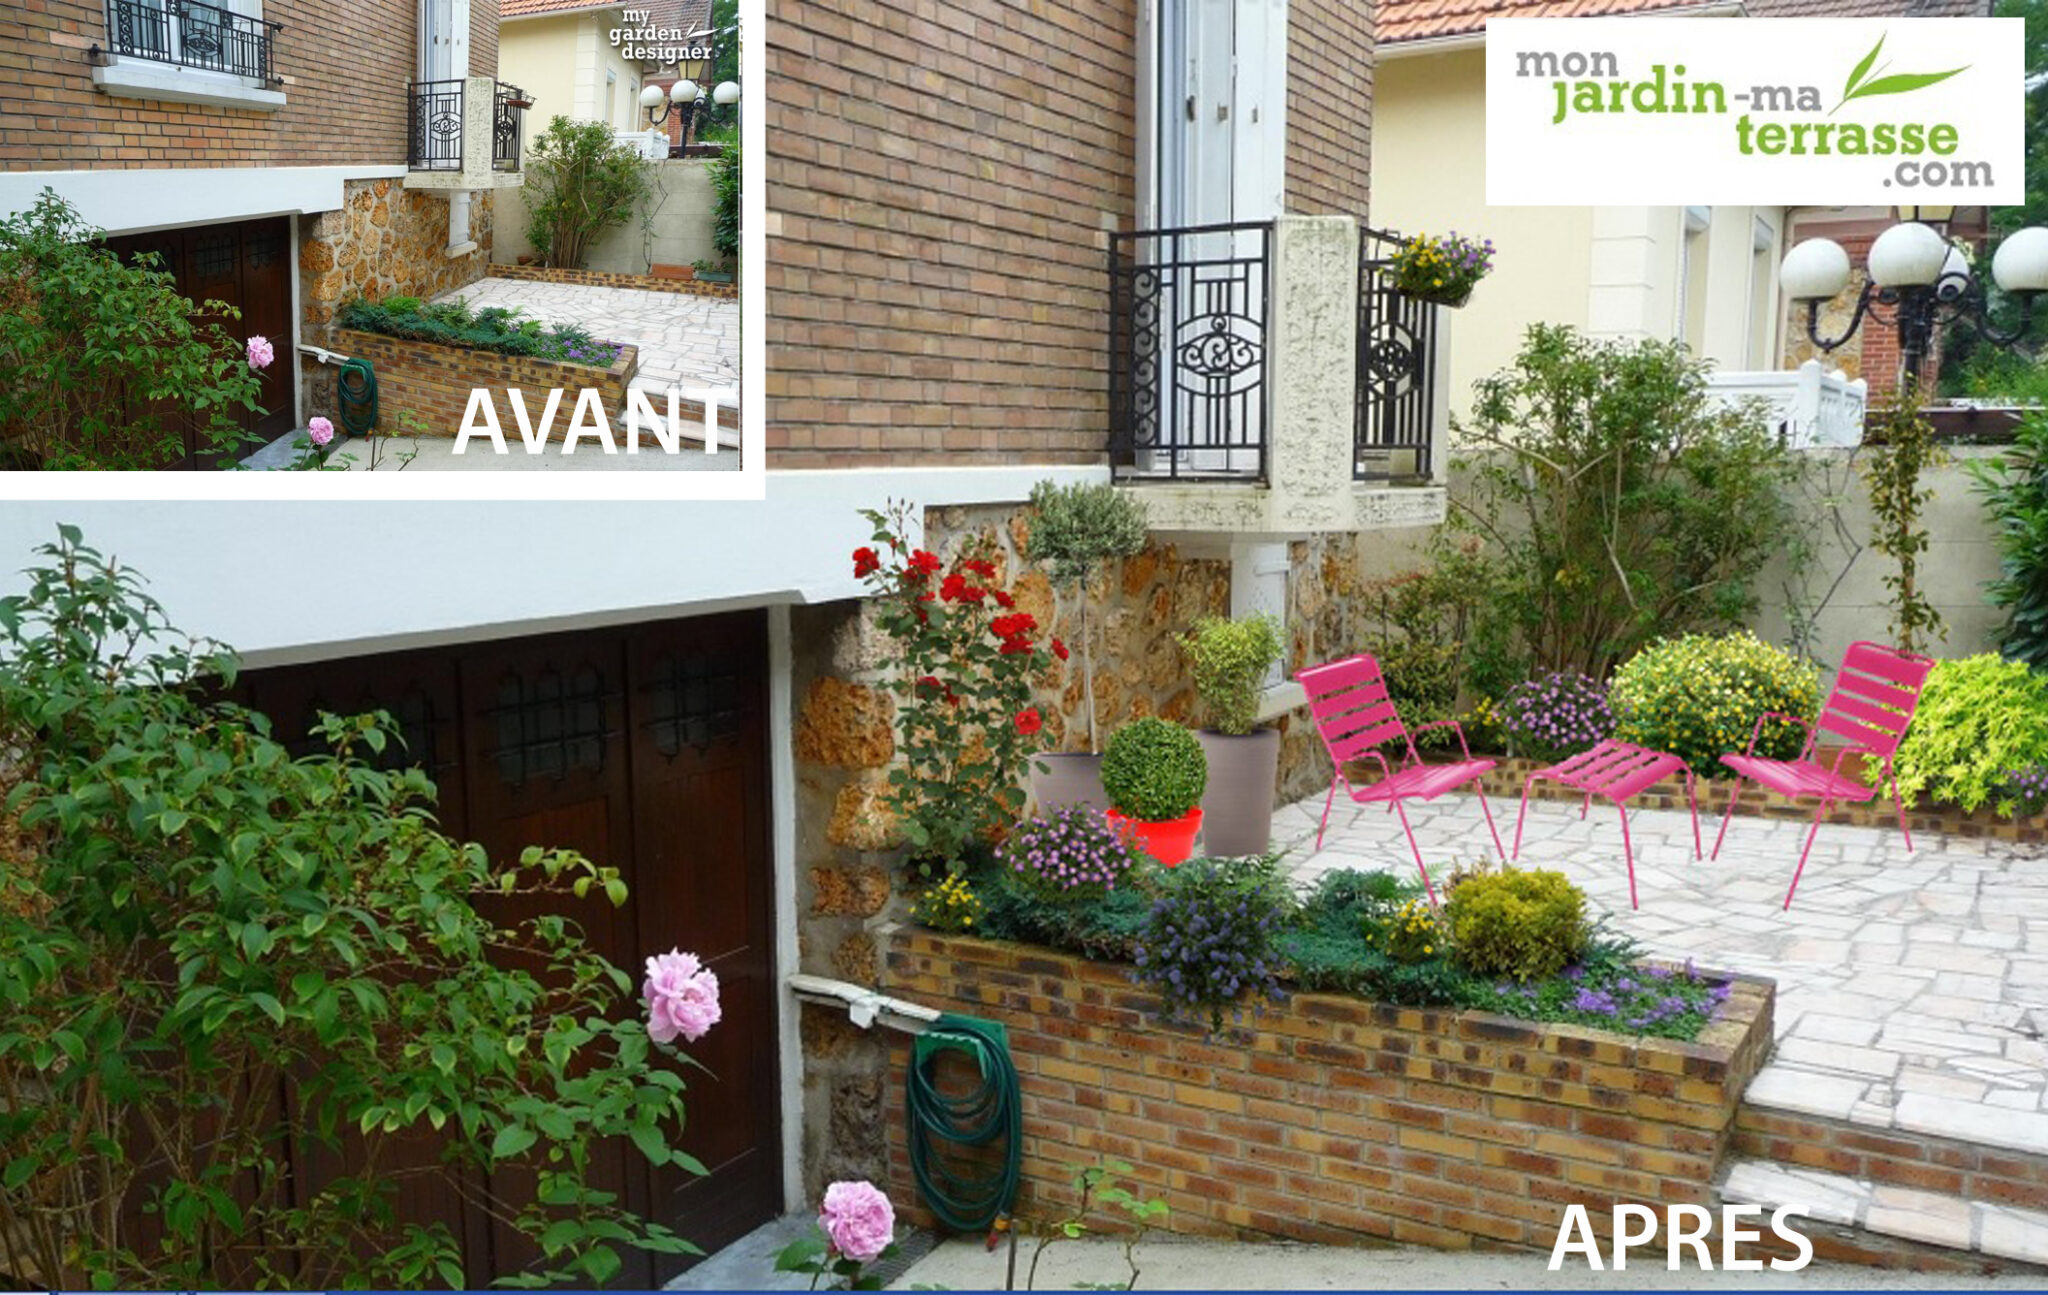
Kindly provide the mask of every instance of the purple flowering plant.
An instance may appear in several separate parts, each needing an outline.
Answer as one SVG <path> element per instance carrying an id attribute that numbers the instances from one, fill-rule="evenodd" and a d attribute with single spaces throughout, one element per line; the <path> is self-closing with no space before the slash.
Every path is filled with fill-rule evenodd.
<path id="1" fill-rule="evenodd" d="M 2006 776 L 2006 795 L 2014 801 L 2016 815 L 2024 817 L 2048 813 L 2048 764 L 2037 764 L 2009 771 Z"/>
<path id="2" fill-rule="evenodd" d="M 1205 1025 L 1210 1035 L 1223 1031 L 1226 1016 L 1249 995 L 1278 1002 L 1281 997 L 1280 976 L 1287 963 L 1276 944 L 1293 902 L 1270 859 L 1221 860 L 1196 858 L 1170 872 L 1133 950 L 1137 978 L 1160 996 L 1162 1015 L 1169 1021 Z"/>
<path id="3" fill-rule="evenodd" d="M 1600 682 L 1573 671 L 1558 671 L 1517 684 L 1498 704 L 1497 713 L 1516 753 L 1548 763 L 1587 750 L 1612 735 L 1617 722 L 1610 708 L 1605 687 Z"/>
<path id="4" fill-rule="evenodd" d="M 1412 296 L 1453 305 L 1462 304 L 1477 283 L 1492 271 L 1495 248 L 1490 239 L 1467 238 L 1454 230 L 1442 236 L 1420 235 L 1404 240 L 1389 260 L 1398 290 Z"/>
<path id="5" fill-rule="evenodd" d="M 1022 889 L 1041 898 L 1063 901 L 1098 899 L 1118 886 L 1141 858 L 1128 836 L 1113 826 L 1101 812 L 1087 805 L 1070 805 L 1019 823 L 997 850 L 997 862 Z"/>

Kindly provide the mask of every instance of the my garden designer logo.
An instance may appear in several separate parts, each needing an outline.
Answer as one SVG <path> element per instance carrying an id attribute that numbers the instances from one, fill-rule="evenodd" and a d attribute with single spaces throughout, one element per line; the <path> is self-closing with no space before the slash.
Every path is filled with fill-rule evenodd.
<path id="1" fill-rule="evenodd" d="M 1492 204 L 1559 205 L 1837 205 L 1940 201 L 1978 205 L 2019 202 L 2023 197 L 2023 24 L 2018 19 L 1500 19 L 1487 25 L 1487 201 Z"/>

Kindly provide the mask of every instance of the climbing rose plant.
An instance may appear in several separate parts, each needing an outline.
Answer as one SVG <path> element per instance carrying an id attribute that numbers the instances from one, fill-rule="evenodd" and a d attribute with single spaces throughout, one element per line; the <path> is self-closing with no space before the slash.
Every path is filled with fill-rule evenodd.
<path id="1" fill-rule="evenodd" d="M 997 568 L 986 545 L 971 541 L 949 560 L 913 545 L 909 504 L 893 502 L 886 511 L 862 510 L 873 527 L 872 544 L 853 551 L 854 574 L 865 581 L 873 597 L 876 623 L 895 645 L 899 672 L 890 684 L 899 699 L 897 718 L 900 761 L 890 774 L 890 806 L 914 857 L 926 874 L 958 867 L 969 844 L 994 837 L 1021 813 L 1024 795 L 1019 779 L 1026 761 L 1042 747 L 1043 716 L 1031 704 L 1032 680 L 1048 667 L 1050 655 L 1037 644 L 1038 624 L 997 581 Z"/>
<path id="2" fill-rule="evenodd" d="M 627 898 L 617 873 L 571 852 L 534 848 L 502 861 L 437 830 L 433 782 L 400 758 L 388 717 L 322 717 L 317 754 L 294 757 L 260 716 L 216 698 L 236 677 L 232 653 L 179 634 L 137 579 L 63 527 L 21 596 L 0 599 L 0 1216 L 0 1262 L 15 1279 L 60 1289 L 389 1288 L 472 1284 L 449 1228 L 400 1216 L 398 1191 L 465 1204 L 533 1240 L 522 1282 L 589 1287 L 613 1281 L 626 1248 L 687 1252 L 685 1240 L 630 1213 L 602 1173 L 601 1146 L 628 1143 L 650 1163 L 702 1174 L 701 1164 L 672 1148 L 685 1120 L 683 1071 L 657 1051 L 663 1039 L 696 1039 L 719 1019 L 716 980 L 688 953 L 652 958 L 640 1004 L 626 975 L 589 948 L 576 918 Z"/>

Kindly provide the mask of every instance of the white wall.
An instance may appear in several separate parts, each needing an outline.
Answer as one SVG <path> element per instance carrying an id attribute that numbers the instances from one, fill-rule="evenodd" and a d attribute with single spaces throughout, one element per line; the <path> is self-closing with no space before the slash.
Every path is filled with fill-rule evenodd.
<path id="1" fill-rule="evenodd" d="M 146 576 L 175 626 L 234 646 L 252 667 L 794 601 L 821 601 L 858 595 L 849 555 L 872 531 L 855 510 L 901 497 L 927 504 L 1023 501 L 1036 480 L 1103 480 L 1106 469 L 1008 467 L 769 473 L 766 502 L 318 503 L 17 502 L 0 509 L 0 596 L 23 591 L 34 546 L 54 540 L 59 521 L 80 525 L 88 542 Z"/>
<path id="2" fill-rule="evenodd" d="M 589 250 L 584 269 L 645 275 L 655 263 L 687 266 L 700 259 L 719 260 L 713 241 L 715 197 L 709 174 L 710 159 L 667 159 L 655 164 L 654 189 L 642 210 L 651 214 L 651 229 L 643 229 L 639 214 L 612 228 Z M 526 236 L 529 187 L 499 191 L 492 260 L 500 264 L 511 264 L 534 251 Z"/>

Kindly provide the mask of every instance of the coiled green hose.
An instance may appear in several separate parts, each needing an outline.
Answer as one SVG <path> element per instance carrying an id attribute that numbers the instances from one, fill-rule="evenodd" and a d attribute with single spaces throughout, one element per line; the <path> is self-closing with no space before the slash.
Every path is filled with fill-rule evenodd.
<path id="1" fill-rule="evenodd" d="M 368 361 L 351 357 L 342 363 L 337 380 L 337 405 L 342 426 L 351 436 L 366 437 L 378 422 L 378 389 L 374 369 Z"/>
<path id="2" fill-rule="evenodd" d="M 1020 1179 L 1022 1142 L 1021 1093 L 1003 1024 L 946 1013 L 916 1039 L 906 1084 L 910 1159 L 915 1182 L 927 1205 L 943 1226 L 962 1234 L 982 1233 L 1014 1204 Z M 981 1083 L 971 1091 L 954 1098 L 938 1091 L 934 1068 L 941 1053 L 951 1050 L 963 1051 L 976 1059 Z M 1000 1139 L 1006 1139 L 1000 1166 L 991 1172 L 970 1169 L 966 1158 L 946 1155 L 944 1145 L 979 1149 Z"/>

